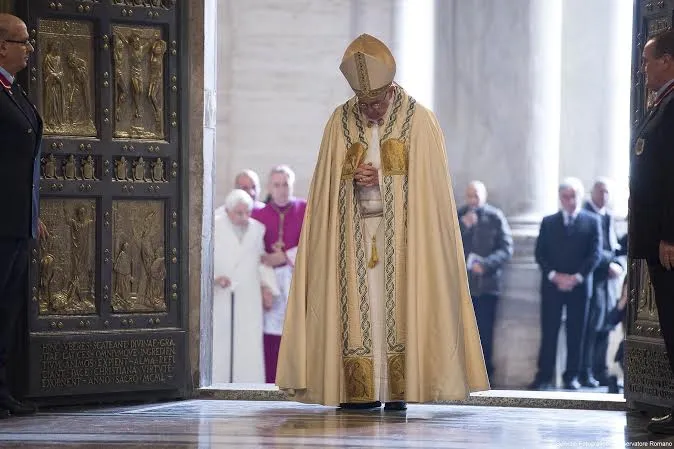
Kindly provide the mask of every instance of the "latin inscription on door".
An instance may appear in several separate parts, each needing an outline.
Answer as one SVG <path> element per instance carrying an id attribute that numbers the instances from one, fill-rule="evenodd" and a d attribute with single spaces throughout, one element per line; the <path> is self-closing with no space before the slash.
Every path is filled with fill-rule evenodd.
<path id="1" fill-rule="evenodd" d="M 103 333 L 92 335 L 58 339 L 50 338 L 35 342 L 31 352 L 37 358 L 36 363 L 40 368 L 39 376 L 31 380 L 32 391 L 42 394 L 48 393 L 57 395 L 73 391 L 80 393 L 110 391 L 153 389 L 174 385 L 178 377 L 182 377 L 178 370 L 178 360 L 185 356 L 182 342 L 182 332 L 158 331 L 149 334 L 129 335 L 122 338 L 117 333 L 113 339 Z"/>

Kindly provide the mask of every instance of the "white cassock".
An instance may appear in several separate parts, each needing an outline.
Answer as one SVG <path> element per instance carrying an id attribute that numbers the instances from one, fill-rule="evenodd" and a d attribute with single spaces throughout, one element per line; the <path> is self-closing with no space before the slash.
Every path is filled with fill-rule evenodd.
<path id="1" fill-rule="evenodd" d="M 274 296 L 271 308 L 264 312 L 263 323 L 264 334 L 282 336 L 285 313 L 292 280 L 293 269 L 297 252 L 297 247 L 293 247 L 285 251 L 289 263 L 280 267 L 270 269 L 273 273 L 277 288 L 274 292 Z M 268 286 L 271 282 L 266 282 L 267 276 L 262 283 Z"/>
<path id="2" fill-rule="evenodd" d="M 231 313 L 231 296 L 234 292 L 234 308 L 233 383 L 265 383 L 263 343 L 263 310 L 261 292 L 262 279 L 269 279 L 268 268 L 261 265 L 260 258 L 264 251 L 264 238 L 265 226 L 251 218 L 246 230 L 237 229 L 231 222 L 226 214 L 219 214 L 215 217 L 214 232 L 214 277 L 226 276 L 231 280 L 231 286 L 225 289 L 215 284 L 214 289 L 213 320 L 212 383 L 230 383 Z M 275 291 L 279 288 L 267 281 L 263 282 Z"/>

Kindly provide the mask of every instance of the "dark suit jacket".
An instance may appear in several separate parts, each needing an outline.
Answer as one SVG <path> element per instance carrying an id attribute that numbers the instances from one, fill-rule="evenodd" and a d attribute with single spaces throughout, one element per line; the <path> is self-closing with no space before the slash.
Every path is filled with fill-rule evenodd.
<path id="1" fill-rule="evenodd" d="M 629 216 L 630 234 L 629 241 L 630 257 L 648 259 L 652 264 L 659 261 L 658 248 L 661 240 L 674 244 L 674 94 L 670 93 L 652 110 L 639 128 L 635 131 L 632 141 L 630 187 L 630 208 Z M 643 151 L 637 155 L 638 142 L 643 142 Z"/>
<path id="2" fill-rule="evenodd" d="M 0 223 L 0 238 L 37 238 L 37 223 L 39 212 L 40 151 L 42 135 L 42 121 L 37 110 L 32 104 L 21 87 L 15 83 L 11 90 L 0 85 L 0 135 L 0 147 L 0 189 L 2 193 L 0 201 L 0 210 L 4 213 Z"/>
<path id="3" fill-rule="evenodd" d="M 617 253 L 620 248 L 617 237 L 613 215 L 607 213 L 602 216 L 596 213 L 592 205 L 587 201 L 584 206 L 584 209 L 591 213 L 596 215 L 601 224 L 602 240 L 602 245 L 599 262 L 593 274 L 593 291 L 589 325 L 598 330 L 604 329 L 609 330 L 606 326 L 607 315 L 613 306 L 613 303 L 609 288 L 609 267 L 612 262 L 624 266 Z"/>
<path id="4" fill-rule="evenodd" d="M 628 235 L 627 233 L 618 239 L 618 242 L 620 246 L 616 253 L 617 256 L 627 256 L 628 252 Z"/>
<path id="5" fill-rule="evenodd" d="M 576 286 L 570 294 L 590 299 L 593 283 L 593 273 L 599 262 L 601 254 L 602 241 L 599 220 L 597 216 L 581 209 L 576 217 L 571 229 L 567 230 L 564 224 L 564 218 L 561 211 L 555 214 L 545 217 L 541 223 L 540 232 L 536 243 L 535 254 L 536 261 L 542 270 L 542 285 L 541 289 L 543 295 L 569 294 L 560 292 L 557 287 L 547 278 L 551 271 L 567 274 L 580 274 L 583 278 L 583 282 Z"/>
<path id="6" fill-rule="evenodd" d="M 475 211 L 478 217 L 478 223 L 469 229 L 464 226 L 460 219 L 469 211 L 469 206 L 462 206 L 458 211 L 459 223 L 466 259 L 471 252 L 483 258 L 483 266 L 486 272 L 482 275 L 473 275 L 469 270 L 468 275 L 472 297 L 487 294 L 500 295 L 503 267 L 513 254 L 513 243 L 511 231 L 506 219 L 501 210 L 488 204 Z"/>

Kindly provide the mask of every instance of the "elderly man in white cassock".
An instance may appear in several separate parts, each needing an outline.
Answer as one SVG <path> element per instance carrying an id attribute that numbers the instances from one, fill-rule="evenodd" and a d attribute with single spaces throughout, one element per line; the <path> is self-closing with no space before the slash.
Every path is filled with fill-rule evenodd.
<path id="1" fill-rule="evenodd" d="M 467 281 L 464 256 L 442 133 L 433 113 L 416 102 L 394 79 L 396 65 L 390 50 L 373 36 L 361 35 L 347 47 L 340 68 L 356 95 L 335 109 L 325 128 L 312 183 L 298 251 L 281 344 L 276 384 L 297 401 L 360 409 L 377 408 L 384 402 L 386 410 L 405 410 L 407 402 L 425 402 L 466 399 L 470 392 L 490 389 Z"/>
<path id="2" fill-rule="evenodd" d="M 225 214 L 216 216 L 214 228 L 214 281 L 212 379 L 213 383 L 233 382 L 254 383 L 265 383 L 264 368 L 262 320 L 264 301 L 267 307 L 278 290 L 273 269 L 261 264 L 261 255 L 265 253 L 263 239 L 265 231 L 265 226 L 250 217 L 254 204 L 250 195 L 243 190 L 235 189 L 227 195 L 225 202 Z"/>

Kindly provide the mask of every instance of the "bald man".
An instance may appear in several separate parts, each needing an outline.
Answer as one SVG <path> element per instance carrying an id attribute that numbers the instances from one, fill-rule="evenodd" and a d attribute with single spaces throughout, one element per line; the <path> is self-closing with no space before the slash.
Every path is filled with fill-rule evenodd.
<path id="1" fill-rule="evenodd" d="M 265 207 L 265 203 L 259 201 L 260 187 L 260 180 L 258 175 L 254 170 L 246 169 L 238 173 L 235 178 L 235 184 L 234 188 L 242 190 L 248 193 L 254 201 L 253 209 L 259 209 Z"/>
<path id="2" fill-rule="evenodd" d="M 35 408 L 18 402 L 11 395 L 7 381 L 8 355 L 14 344 L 14 324 L 18 319 L 22 305 L 27 301 L 26 291 L 29 257 L 29 242 L 45 232 L 39 221 L 39 179 L 42 121 L 37 110 L 16 80 L 17 74 L 27 66 L 29 58 L 34 50 L 30 42 L 26 25 L 20 18 L 6 14 L 0 14 L 0 94 L 0 138 L 4 142 L 0 149 L 0 191 L 12 193 L 0 196 L 0 209 L 5 213 L 0 223 L 0 419 L 13 415 L 27 415 L 35 412 Z"/>
<path id="3" fill-rule="evenodd" d="M 234 180 L 234 189 L 243 190 L 253 199 L 253 210 L 261 209 L 265 207 L 265 203 L 258 200 L 260 192 L 260 182 L 258 174 L 254 171 L 249 169 L 244 169 L 235 175 Z M 227 214 L 225 205 L 217 207 L 214 211 L 214 216 L 217 220 Z"/>
<path id="4" fill-rule="evenodd" d="M 495 207 L 487 204 L 487 189 L 481 181 L 473 181 L 467 186 L 465 196 L 466 204 L 458 210 L 459 221 L 472 300 L 482 344 L 487 372 L 491 382 L 493 375 L 493 337 L 495 322 L 496 308 L 500 294 L 503 267 L 513 254 L 513 242 L 510 227 L 502 211 Z"/>

